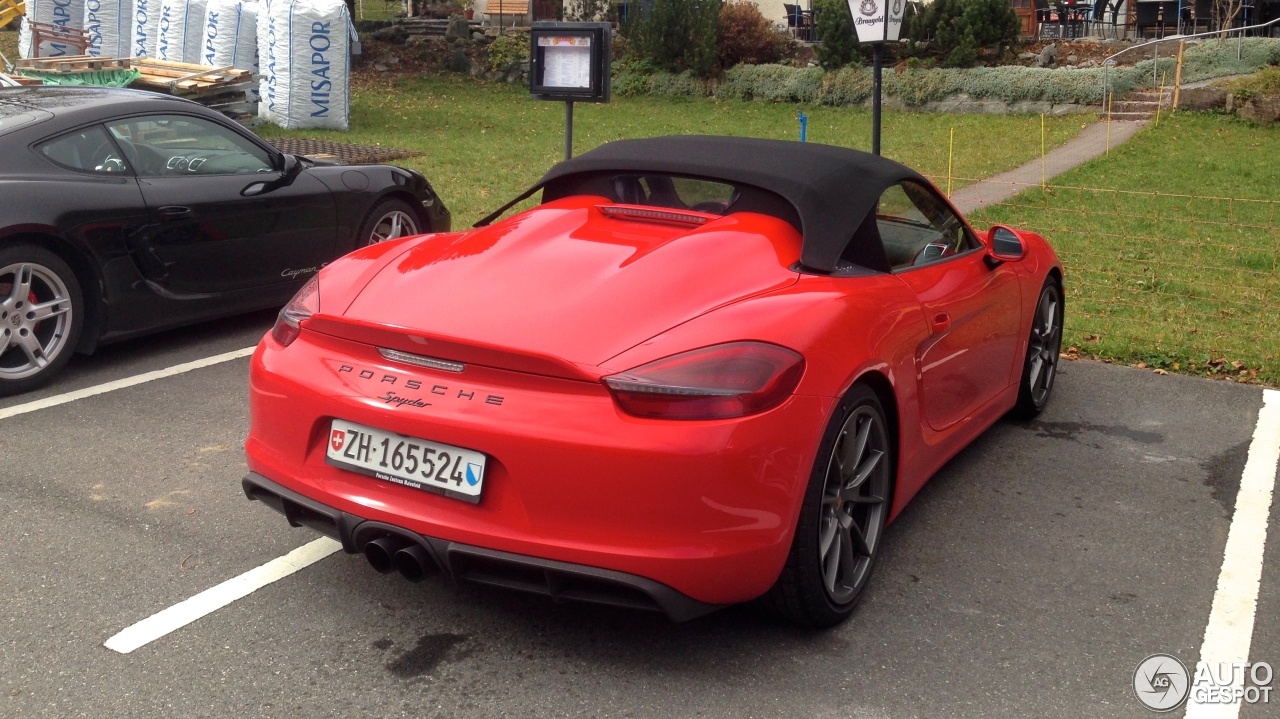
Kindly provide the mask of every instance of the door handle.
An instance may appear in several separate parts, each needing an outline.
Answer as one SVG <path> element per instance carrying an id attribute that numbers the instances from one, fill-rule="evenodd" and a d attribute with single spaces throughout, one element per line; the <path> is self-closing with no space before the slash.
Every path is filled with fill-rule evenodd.
<path id="1" fill-rule="evenodd" d="M 933 334 L 940 334 L 947 331 L 951 325 L 951 319 L 947 313 L 938 313 L 934 318 L 932 324 Z"/>
<path id="2" fill-rule="evenodd" d="M 165 222 L 177 221 L 191 219 L 194 215 L 190 208 L 182 206 L 166 206 L 158 209 L 157 212 L 161 220 Z"/>

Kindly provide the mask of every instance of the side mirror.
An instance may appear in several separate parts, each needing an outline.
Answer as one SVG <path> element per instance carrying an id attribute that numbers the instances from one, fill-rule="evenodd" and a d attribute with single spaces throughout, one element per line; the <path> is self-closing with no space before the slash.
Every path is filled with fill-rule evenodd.
<path id="1" fill-rule="evenodd" d="M 305 167 L 301 160 L 297 156 L 289 154 L 283 155 L 282 171 L 283 175 L 282 179 L 283 181 L 282 186 L 286 186 L 290 184 L 295 180 Z"/>
<path id="2" fill-rule="evenodd" d="M 241 195 L 245 197 L 255 197 L 291 185 L 305 168 L 305 164 L 296 156 L 288 154 L 283 154 L 281 164 L 281 176 L 277 179 L 269 181 L 258 180 L 251 183 L 241 190 Z"/>
<path id="3" fill-rule="evenodd" d="M 1014 230 L 1002 225 L 995 225 L 988 231 L 988 247 L 986 259 L 987 264 L 993 269 L 1003 263 L 1020 261 L 1025 257 L 1026 249 L 1022 240 Z"/>

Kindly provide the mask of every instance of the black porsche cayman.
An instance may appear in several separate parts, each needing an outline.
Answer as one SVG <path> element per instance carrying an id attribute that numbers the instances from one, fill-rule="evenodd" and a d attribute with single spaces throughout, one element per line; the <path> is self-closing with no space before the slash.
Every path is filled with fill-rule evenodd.
<path id="1" fill-rule="evenodd" d="M 0 89 L 0 396 L 23 392 L 50 378 L 74 352 L 91 352 L 98 345 L 192 322 L 281 305 L 326 263 L 360 246 L 389 238 L 449 230 L 450 214 L 421 173 L 385 165 L 334 165 L 283 153 L 216 112 L 192 102 L 145 92 L 99 88 L 32 87 Z"/>

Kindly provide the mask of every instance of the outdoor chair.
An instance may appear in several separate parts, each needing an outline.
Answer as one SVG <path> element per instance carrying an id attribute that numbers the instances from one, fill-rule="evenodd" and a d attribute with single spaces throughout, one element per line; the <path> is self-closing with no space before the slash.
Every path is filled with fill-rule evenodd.
<path id="1" fill-rule="evenodd" d="M 813 41 L 812 25 L 812 14 L 803 10 L 799 4 L 784 4 L 783 5 L 787 18 L 787 25 L 792 37 L 798 40 Z"/>
<path id="2" fill-rule="evenodd" d="M 1095 7 L 1094 18 L 1094 23 L 1099 29 L 1100 36 L 1105 32 L 1107 27 L 1110 31 L 1110 37 L 1118 39 L 1120 31 L 1118 19 L 1124 0 L 1100 0 Z"/>
<path id="3" fill-rule="evenodd" d="M 1036 36 L 1044 40 L 1051 25 L 1056 22 L 1056 17 L 1053 12 L 1047 5 L 1045 0 L 1033 0 L 1033 5 L 1037 23 Z"/>
<path id="4" fill-rule="evenodd" d="M 1075 36 L 1074 13 L 1063 0 L 1056 0 L 1054 4 L 1059 28 L 1058 37 L 1061 39 L 1067 39 Z"/>

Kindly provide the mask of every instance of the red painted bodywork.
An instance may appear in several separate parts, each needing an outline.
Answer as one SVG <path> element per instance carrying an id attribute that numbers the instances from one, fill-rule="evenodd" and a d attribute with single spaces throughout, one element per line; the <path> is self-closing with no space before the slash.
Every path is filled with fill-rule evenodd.
<path id="1" fill-rule="evenodd" d="M 1034 305 L 1048 272 L 1061 272 L 1055 254 L 1040 236 L 1022 232 L 1026 257 L 990 268 L 981 249 L 907 272 L 841 277 L 796 272 L 802 241 L 794 227 L 773 217 L 739 212 L 695 228 L 608 218 L 596 208 L 605 198 L 572 196 L 471 232 L 411 238 L 367 247 L 320 272 L 320 313 L 302 323 L 301 337 L 286 348 L 266 336 L 251 361 L 251 432 L 246 445 L 250 470 L 334 508 L 446 540 L 636 574 L 658 581 L 705 603 L 751 600 L 772 586 L 785 560 L 820 439 L 842 394 L 873 372 L 890 390 L 899 450 L 893 516 L 942 464 L 1014 405 Z M 687 421 L 643 419 L 622 413 L 599 378 L 691 349 L 736 340 L 761 340 L 793 349 L 805 357 L 805 372 L 792 396 L 767 412 L 729 420 Z M 379 481 L 324 464 L 324 446 L 332 417 L 481 451 L 490 457 L 481 502 L 472 504 Z M 385 360 L 377 346 L 467 363 L 460 374 Z M 427 398 L 429 407 L 388 405 L 387 391 Z"/>

